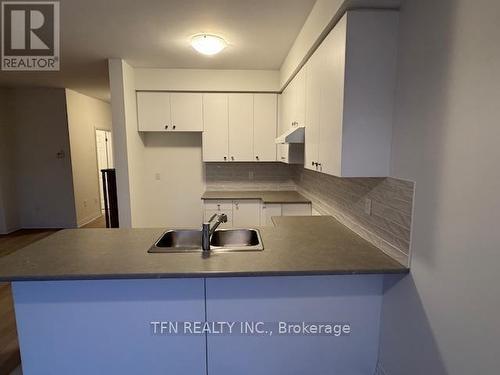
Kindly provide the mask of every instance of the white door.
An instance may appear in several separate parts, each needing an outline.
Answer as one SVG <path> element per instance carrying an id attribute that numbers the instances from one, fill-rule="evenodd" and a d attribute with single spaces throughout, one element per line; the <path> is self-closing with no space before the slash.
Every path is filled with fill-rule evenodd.
<path id="1" fill-rule="evenodd" d="M 170 96 L 171 118 L 172 131 L 203 131 L 203 118 L 202 93 L 171 93 Z"/>
<path id="2" fill-rule="evenodd" d="M 321 83 L 323 78 L 321 76 L 322 57 L 319 48 L 310 58 L 306 66 L 306 75 L 307 79 L 306 90 L 306 121 L 307 125 L 305 129 L 305 156 L 304 167 L 311 170 L 317 170 L 317 163 L 319 163 L 319 155 L 320 123 L 319 125 L 320 115 Z"/>
<path id="3" fill-rule="evenodd" d="M 207 162 L 214 161 L 228 161 L 228 98 L 227 94 L 212 93 L 203 94 L 203 116 L 204 126 L 202 147 L 203 149 L 203 161 Z"/>
<path id="4" fill-rule="evenodd" d="M 323 42 L 324 58 L 321 72 L 322 80 L 320 111 L 320 130 L 319 153 L 320 164 L 319 170 L 325 173 L 336 176 L 341 176 L 341 164 L 342 126 L 344 103 L 345 52 L 346 48 L 346 18 L 344 17 L 335 27 Z"/>
<path id="5" fill-rule="evenodd" d="M 233 201 L 233 226 L 237 228 L 243 228 L 259 226 L 260 224 L 260 200 L 243 200 L 239 201 Z"/>
<path id="6" fill-rule="evenodd" d="M 253 94 L 228 94 L 228 110 L 229 132 L 229 153 L 230 161 L 254 161 L 253 150 L 253 135 L 254 111 Z"/>
<path id="7" fill-rule="evenodd" d="M 254 94 L 254 132 L 253 137 L 254 159 L 256 161 L 276 161 L 277 150 L 275 142 L 277 127 L 277 94 Z"/>
<path id="8" fill-rule="evenodd" d="M 170 107 L 170 94 L 162 92 L 137 92 L 138 129 L 140 131 L 163 131 L 172 129 Z"/>
<path id="9" fill-rule="evenodd" d="M 103 190 L 102 175 L 101 170 L 106 169 L 113 168 L 114 164 L 113 160 L 112 147 L 112 141 L 111 132 L 109 131 L 100 130 L 96 129 L 96 143 L 98 175 L 99 186 L 100 192 L 101 210 L 104 210 L 104 195 Z"/>

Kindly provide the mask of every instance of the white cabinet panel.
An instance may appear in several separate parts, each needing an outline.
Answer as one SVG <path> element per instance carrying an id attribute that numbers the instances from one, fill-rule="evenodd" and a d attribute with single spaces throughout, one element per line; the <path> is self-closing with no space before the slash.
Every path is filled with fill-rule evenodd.
<path id="1" fill-rule="evenodd" d="M 254 161 L 253 150 L 253 118 L 254 114 L 253 105 L 253 94 L 228 94 L 228 111 L 229 133 L 229 153 L 230 161 Z"/>
<path id="2" fill-rule="evenodd" d="M 170 93 L 171 119 L 172 130 L 179 131 L 203 131 L 203 118 L 202 97 L 202 93 Z"/>
<path id="3" fill-rule="evenodd" d="M 254 129 L 253 138 L 254 160 L 257 161 L 276 161 L 276 146 L 275 142 L 277 122 L 277 94 L 254 94 Z"/>
<path id="4" fill-rule="evenodd" d="M 342 125 L 344 105 L 345 52 L 346 46 L 345 42 L 346 36 L 346 18 L 344 17 L 339 22 L 324 41 L 319 55 L 324 55 L 324 59 L 319 71 L 322 77 L 320 106 L 319 117 L 320 126 L 319 135 L 319 166 L 318 170 L 331 175 L 341 176 L 342 129 Z"/>
<path id="5" fill-rule="evenodd" d="M 237 228 L 241 228 L 259 226 L 260 224 L 260 200 L 241 200 L 237 201 L 233 201 L 233 226 Z"/>
<path id="6" fill-rule="evenodd" d="M 265 203 L 267 204 L 262 204 L 261 215 L 261 226 L 274 226 L 274 223 L 272 221 L 272 217 L 278 216 L 282 216 L 282 205 L 280 204 L 271 204 Z"/>
<path id="7" fill-rule="evenodd" d="M 170 99 L 170 93 L 154 92 L 137 92 L 138 127 L 138 131 L 162 131 L 169 130 L 171 126 Z"/>
<path id="8" fill-rule="evenodd" d="M 306 64 L 306 113 L 305 144 L 304 167 L 308 169 L 316 171 L 318 167 L 319 159 L 320 123 L 320 104 L 321 82 L 325 79 L 321 76 L 323 61 L 323 55 L 318 52 L 323 46 L 322 44 Z"/>
<path id="9" fill-rule="evenodd" d="M 228 160 L 228 98 L 227 94 L 212 93 L 203 94 L 203 114 L 204 120 L 203 145 L 203 161 L 224 161 Z"/>
<path id="10" fill-rule="evenodd" d="M 312 214 L 311 205 L 310 203 L 288 203 L 286 204 L 282 204 L 282 216 L 309 216 Z"/>

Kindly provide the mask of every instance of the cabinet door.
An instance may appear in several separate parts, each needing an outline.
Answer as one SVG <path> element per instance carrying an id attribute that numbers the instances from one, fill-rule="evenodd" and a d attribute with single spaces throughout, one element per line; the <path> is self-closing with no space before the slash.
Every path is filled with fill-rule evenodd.
<path id="1" fill-rule="evenodd" d="M 229 139 L 229 153 L 230 161 L 253 161 L 253 118 L 254 114 L 253 105 L 253 94 L 228 94 L 228 103 Z"/>
<path id="2" fill-rule="evenodd" d="M 253 138 L 254 160 L 257 161 L 276 161 L 276 146 L 275 142 L 277 126 L 277 94 L 254 94 L 254 131 Z"/>
<path id="3" fill-rule="evenodd" d="M 321 84 L 322 80 L 321 73 L 322 56 L 319 52 L 320 46 L 309 60 L 306 66 L 306 121 L 307 125 L 305 129 L 305 154 L 304 167 L 308 169 L 316 171 L 318 169 L 319 157 L 319 152 L 320 126 L 319 122 L 320 118 L 320 104 Z"/>
<path id="4" fill-rule="evenodd" d="M 342 127 L 344 103 L 344 90 L 346 35 L 346 18 L 344 17 L 335 27 L 323 42 L 324 57 L 321 71 L 322 81 L 320 111 L 320 126 L 319 155 L 320 163 L 319 170 L 325 173 L 341 177 Z"/>
<path id="5" fill-rule="evenodd" d="M 170 93 L 171 119 L 172 130 L 179 131 L 203 131 L 203 118 L 202 97 L 202 93 Z"/>
<path id="6" fill-rule="evenodd" d="M 258 226 L 260 225 L 260 200 L 242 200 L 238 201 L 233 201 L 233 226 L 238 228 L 242 228 Z"/>
<path id="7" fill-rule="evenodd" d="M 312 214 L 311 205 L 310 203 L 288 203 L 282 205 L 282 216 L 309 216 Z"/>
<path id="8" fill-rule="evenodd" d="M 170 93 L 158 92 L 137 92 L 138 129 L 140 131 L 163 131 L 171 129 L 170 96 Z"/>
<path id="9" fill-rule="evenodd" d="M 280 204 L 272 204 L 264 203 L 262 204 L 261 215 L 261 226 L 274 226 L 274 223 L 272 221 L 272 217 L 279 216 L 283 215 L 282 214 L 282 205 Z"/>
<path id="10" fill-rule="evenodd" d="M 292 121 L 296 123 L 295 126 L 305 126 L 306 94 L 306 77 L 305 68 L 303 67 L 297 74 L 294 78 L 292 82 L 292 96 L 291 100 L 292 108 Z"/>
<path id="11" fill-rule="evenodd" d="M 212 93 L 203 94 L 203 112 L 204 126 L 202 147 L 203 149 L 203 161 L 209 162 L 212 161 L 224 161 L 228 160 L 228 99 L 227 94 Z"/>

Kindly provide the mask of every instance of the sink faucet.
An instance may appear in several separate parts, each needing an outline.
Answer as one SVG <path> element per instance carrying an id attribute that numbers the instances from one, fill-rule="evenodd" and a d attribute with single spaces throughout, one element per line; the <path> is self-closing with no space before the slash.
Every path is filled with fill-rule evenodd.
<path id="1" fill-rule="evenodd" d="M 202 228 L 202 248 L 204 252 L 210 252 L 210 240 L 213 233 L 218 228 L 221 223 L 227 222 L 227 214 L 213 214 L 207 222 L 203 223 Z M 211 222 L 217 217 L 215 224 L 211 227 L 210 226 Z"/>

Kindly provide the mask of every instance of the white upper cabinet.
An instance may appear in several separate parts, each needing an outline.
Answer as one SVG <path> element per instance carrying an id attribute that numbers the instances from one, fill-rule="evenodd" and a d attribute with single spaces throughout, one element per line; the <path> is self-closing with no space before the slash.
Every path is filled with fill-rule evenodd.
<path id="1" fill-rule="evenodd" d="M 254 122 L 253 145 L 254 161 L 276 161 L 276 147 L 275 140 L 277 129 L 277 95 L 271 94 L 254 94 Z"/>
<path id="2" fill-rule="evenodd" d="M 287 86 L 280 96 L 279 105 L 279 127 L 278 136 L 293 127 L 305 125 L 306 107 L 306 69 L 302 68 Z M 291 164 L 304 164 L 304 148 L 303 144 L 278 144 L 278 161 Z"/>
<path id="3" fill-rule="evenodd" d="M 171 116 L 172 130 L 183 131 L 203 131 L 203 114 L 202 93 L 170 93 Z"/>
<path id="4" fill-rule="evenodd" d="M 228 98 L 227 94 L 212 93 L 203 94 L 203 111 L 204 127 L 202 143 L 203 143 L 203 161 L 228 161 Z"/>
<path id="5" fill-rule="evenodd" d="M 328 35 L 306 64 L 306 113 L 305 164 L 306 168 L 341 177 L 383 177 L 389 175 L 390 156 L 392 132 L 392 119 L 396 70 L 398 11 L 364 11 L 348 11 Z"/>
<path id="6" fill-rule="evenodd" d="M 253 135 L 254 113 L 254 99 L 253 94 L 228 94 L 229 143 L 229 153 L 230 161 L 254 161 L 253 146 Z"/>
<path id="7" fill-rule="evenodd" d="M 202 103 L 202 94 L 198 93 L 179 93 L 157 92 L 137 92 L 138 130 L 141 131 L 203 131 Z"/>
<path id="8" fill-rule="evenodd" d="M 275 143 L 277 120 L 277 94 L 232 93 L 228 94 L 204 94 L 203 105 L 204 124 L 203 139 L 203 161 L 207 162 L 220 161 L 239 162 L 262 161 L 276 161 L 276 147 Z"/>
<path id="9" fill-rule="evenodd" d="M 171 126 L 170 99 L 170 94 L 162 92 L 137 92 L 138 129 L 141 131 L 167 131 Z"/>

